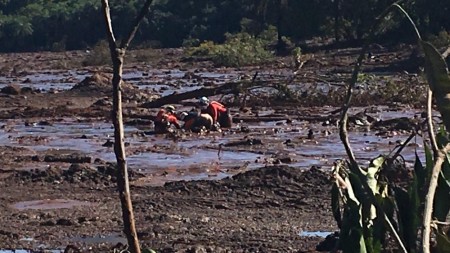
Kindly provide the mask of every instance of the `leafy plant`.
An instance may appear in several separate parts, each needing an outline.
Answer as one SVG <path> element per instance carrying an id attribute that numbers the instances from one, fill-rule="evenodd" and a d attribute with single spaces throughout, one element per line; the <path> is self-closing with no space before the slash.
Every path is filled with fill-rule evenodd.
<path id="1" fill-rule="evenodd" d="M 237 67 L 258 64 L 270 61 L 273 57 L 273 53 L 267 49 L 271 40 L 269 34 L 263 32 L 260 36 L 256 37 L 246 33 L 230 34 L 226 34 L 226 42 L 223 44 L 214 44 L 213 42 L 209 41 L 201 43 L 198 47 L 188 50 L 188 54 L 192 56 L 205 57 L 213 61 L 214 64 L 218 66 L 228 66 Z"/>
<path id="2" fill-rule="evenodd" d="M 404 252 L 430 252 L 430 233 L 433 226 L 436 236 L 436 247 L 439 252 L 449 252 L 450 238 L 448 227 L 438 225 L 445 224 L 450 208 L 448 200 L 450 196 L 450 148 L 447 131 L 442 130 L 436 135 L 433 130 L 431 107 L 431 95 L 428 100 L 428 128 L 432 149 L 425 147 L 426 161 L 424 166 L 417 155 L 412 178 L 404 178 L 399 181 L 405 185 L 401 187 L 391 172 L 399 171 L 396 162 L 403 147 L 391 156 L 375 158 L 367 168 L 361 168 L 358 164 L 348 141 L 347 126 L 347 114 L 352 96 L 352 92 L 361 74 L 359 73 L 368 43 L 372 39 L 378 24 L 378 21 L 373 27 L 359 57 L 347 90 L 347 95 L 342 110 L 340 125 L 340 136 L 346 150 L 349 160 L 345 165 L 339 164 L 333 167 L 333 175 L 337 179 L 332 191 L 332 206 L 333 214 L 341 230 L 339 240 L 339 246 L 346 252 L 381 252 L 386 246 L 387 234 L 392 235 L 400 249 Z M 431 44 L 422 40 L 418 31 L 408 14 L 397 4 L 393 4 L 380 15 L 377 21 L 381 20 L 389 13 L 391 8 L 398 8 L 409 20 L 415 29 L 419 44 L 425 53 L 425 72 L 431 90 L 429 94 L 434 94 L 438 108 L 448 132 L 450 128 L 450 80 L 445 62 L 442 57 Z M 437 221 L 432 221 L 433 216 Z"/>

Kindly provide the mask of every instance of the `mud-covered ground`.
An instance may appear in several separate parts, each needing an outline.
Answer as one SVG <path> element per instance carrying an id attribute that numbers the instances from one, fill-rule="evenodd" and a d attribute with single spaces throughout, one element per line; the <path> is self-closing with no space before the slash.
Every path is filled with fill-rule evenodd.
<path id="1" fill-rule="evenodd" d="M 13 121 L 23 125 L 46 126 L 67 117 L 82 122 L 108 122 L 111 104 L 108 67 L 81 67 L 80 63 L 86 56 L 86 52 L 43 53 L 1 54 L 0 70 L 9 82 L 0 92 L 1 141 L 0 159 L 0 249 L 62 249 L 71 244 L 76 251 L 111 252 L 123 244 L 121 213 L 115 182 L 114 166 L 109 162 L 81 153 L 68 155 L 49 148 L 36 150 L 29 146 L 44 145 L 48 140 L 37 135 L 12 139 L 12 133 L 18 132 L 9 122 Z M 174 171 L 165 170 L 154 173 L 131 172 L 131 190 L 138 233 L 143 247 L 163 252 L 314 252 L 325 237 L 308 235 L 312 232 L 335 232 L 337 228 L 330 211 L 330 192 L 329 167 L 288 167 L 290 154 L 260 165 L 258 169 L 247 169 L 247 164 L 229 164 L 225 167 L 196 169 L 212 175 L 226 171 L 226 177 L 219 180 L 175 181 L 163 180 Z M 289 79 L 293 72 L 291 59 L 286 57 L 267 65 L 236 69 L 216 68 L 209 62 L 198 62 L 182 59 L 180 50 L 157 51 L 152 62 L 133 62 L 133 51 L 124 71 L 140 71 L 146 79 L 151 69 L 164 69 L 168 76 L 157 82 L 171 82 L 170 69 L 178 69 L 186 72 L 185 79 L 197 78 L 196 84 L 207 86 L 216 85 L 216 80 L 198 78 L 194 74 L 200 72 L 239 73 L 240 78 L 247 78 L 258 72 L 265 73 L 264 78 L 272 78 L 278 82 Z M 303 92 L 304 101 L 297 104 L 289 97 L 260 101 L 257 95 L 250 95 L 256 102 L 247 108 L 233 102 L 231 109 L 235 117 L 244 121 L 270 120 L 270 117 L 262 119 L 254 112 L 263 107 L 279 113 L 269 116 L 289 123 L 296 118 L 324 125 L 334 121 L 336 114 L 317 114 L 324 111 L 331 111 L 330 107 L 314 107 L 314 102 L 323 105 L 323 96 L 307 101 L 307 93 Z M 331 87 L 341 87 L 351 72 L 353 62 L 356 58 L 357 49 L 342 50 L 320 51 L 310 55 L 295 79 L 309 84 L 324 83 Z M 418 86 L 423 84 L 416 75 L 408 72 L 415 67 L 411 55 L 411 48 L 390 50 L 375 46 L 373 56 L 369 57 L 368 73 L 385 73 L 379 76 L 365 74 L 361 86 L 370 82 L 384 83 L 387 77 L 393 82 Z M 143 104 L 159 97 L 157 90 L 143 90 L 127 84 L 124 88 L 124 120 L 127 125 L 151 124 L 150 116 L 156 113 L 157 108 L 145 108 Z M 78 84 L 70 89 L 61 90 L 55 89 L 45 92 L 26 87 L 28 80 L 24 77 L 31 73 L 62 73 L 68 73 L 64 81 Z M 301 145 L 314 137 L 293 131 L 291 139 L 283 141 L 285 145 Z M 224 130 L 223 134 L 210 133 L 212 139 L 222 135 L 240 134 L 244 139 L 249 130 L 242 128 L 238 130 Z M 388 105 L 394 110 L 408 110 L 408 107 L 394 100 L 409 99 L 393 93 L 394 101 Z M 388 127 L 381 132 L 396 135 L 397 131 L 406 131 L 415 122 L 406 121 L 404 125 L 395 129 Z M 86 73 L 87 79 L 74 80 L 68 69 Z M 153 152 L 144 143 L 138 148 L 145 152 Z M 354 101 L 369 103 L 367 96 Z M 321 245 L 318 249 L 331 250 L 330 246 Z M 271 136 L 261 142 L 272 144 Z M 323 154 L 316 159 L 325 159 L 329 154 Z M 328 135 L 327 128 L 317 132 Z M 186 170 L 183 175 L 199 172 Z M 16 145 L 7 145 L 8 138 Z M 127 150 L 138 149 L 131 144 Z M 274 144 L 268 148 L 276 149 L 278 144 Z M 178 135 L 169 138 L 183 138 Z M 388 98 L 378 98 L 385 102 Z"/>

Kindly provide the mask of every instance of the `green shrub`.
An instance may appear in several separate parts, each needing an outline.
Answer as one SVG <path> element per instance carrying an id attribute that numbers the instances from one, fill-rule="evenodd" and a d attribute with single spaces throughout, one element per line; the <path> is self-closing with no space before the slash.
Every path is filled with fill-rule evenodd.
<path id="1" fill-rule="evenodd" d="M 273 53 L 267 49 L 271 41 L 266 33 L 262 33 L 263 36 L 253 36 L 247 33 L 240 33 L 236 34 L 226 34 L 226 43 L 218 45 L 209 41 L 201 43 L 199 46 L 187 51 L 190 56 L 205 57 L 213 61 L 214 64 L 218 66 L 225 66 L 236 67 L 259 64 L 270 61 L 273 57 Z"/>
<path id="2" fill-rule="evenodd" d="M 366 45 L 360 54 L 347 93 L 339 126 L 339 134 L 348 155 L 348 160 L 333 167 L 333 175 L 336 180 L 331 193 L 333 214 L 340 229 L 339 240 L 336 249 L 340 247 L 344 253 L 355 252 L 364 253 L 368 252 L 373 253 L 392 251 L 393 245 L 395 252 L 450 252 L 450 235 L 447 222 L 450 214 L 450 205 L 448 201 L 450 194 L 450 145 L 449 141 L 450 117 L 450 79 L 447 66 L 442 56 L 432 44 L 422 40 L 418 29 L 404 9 L 395 2 L 379 16 L 385 17 L 392 8 L 396 8 L 403 13 L 415 29 L 419 44 L 424 54 L 424 66 L 426 79 L 432 92 L 437 109 L 441 114 L 443 122 L 447 131 L 442 127 L 438 133 L 434 133 L 432 115 L 427 115 L 428 133 L 432 149 L 428 148 L 428 140 L 424 140 L 425 161 L 423 165 L 416 152 L 416 158 L 413 170 L 409 169 L 401 155 L 401 151 L 418 132 L 413 132 L 407 140 L 393 152 L 386 156 L 380 156 L 372 160 L 368 168 L 360 166 L 350 146 L 347 128 L 347 112 L 353 90 L 358 81 L 369 82 L 372 78 L 359 72 L 365 52 L 370 40 L 366 41 Z M 393 91 L 398 90 L 389 82 L 387 87 Z M 395 239 L 396 245 L 389 244 L 389 238 Z M 433 237 L 438 239 L 433 239 L 434 249 L 429 245 Z M 432 106 L 430 102 L 426 110 L 432 111 Z M 374 35 L 373 29 L 368 38 Z"/>

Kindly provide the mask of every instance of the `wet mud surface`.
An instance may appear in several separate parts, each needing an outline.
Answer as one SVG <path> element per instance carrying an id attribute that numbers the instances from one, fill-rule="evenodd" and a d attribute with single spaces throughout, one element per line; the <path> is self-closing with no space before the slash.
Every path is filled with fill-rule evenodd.
<path id="1" fill-rule="evenodd" d="M 345 152 L 339 139 L 337 126 L 339 100 L 335 96 L 350 74 L 357 49 L 315 52 L 290 84 L 290 92 L 278 97 L 279 89 L 259 87 L 242 103 L 243 94 L 212 97 L 228 103 L 236 125 L 223 131 L 197 134 L 185 132 L 163 135 L 152 134 L 152 118 L 159 108 L 146 108 L 144 103 L 175 92 L 179 93 L 251 77 L 258 71 L 259 78 L 277 83 L 293 78 L 289 58 L 281 58 L 269 65 L 234 69 L 213 67 L 209 62 L 184 62 L 178 49 L 159 53 L 164 56 L 153 62 L 131 62 L 125 67 L 123 94 L 127 160 L 131 179 L 131 189 L 138 233 L 143 247 L 163 252 L 298 252 L 315 251 L 326 235 L 337 230 L 330 209 L 330 190 L 329 169 L 336 160 L 345 158 Z M 121 209 L 116 191 L 113 147 L 113 128 L 109 118 L 111 105 L 110 70 L 105 67 L 68 67 L 67 63 L 81 61 L 87 52 L 31 53 L 2 55 L 0 87 L 0 184 L 2 191 L 0 198 L 0 249 L 65 249 L 68 244 L 81 251 L 108 252 L 122 248 L 126 241 L 122 232 Z M 385 87 L 388 81 L 404 84 L 414 84 L 419 91 L 424 82 L 411 73 L 410 48 L 394 51 L 380 49 L 367 65 L 367 81 L 363 80 L 350 117 L 350 141 L 358 158 L 364 162 L 380 154 L 387 154 L 408 138 L 412 129 L 420 128 L 423 115 L 420 103 L 410 104 L 396 102 L 405 96 L 399 88 L 391 97 L 375 98 L 363 90 L 368 83 Z M 405 161 L 412 164 L 415 149 L 422 145 L 421 137 L 416 137 L 405 149 Z M 195 99 L 177 103 L 177 110 L 190 110 Z M 326 92 L 326 96 L 313 95 L 312 91 Z M 373 106 L 373 101 L 382 102 L 382 106 Z M 329 105 L 324 105 L 323 98 L 329 99 Z"/>

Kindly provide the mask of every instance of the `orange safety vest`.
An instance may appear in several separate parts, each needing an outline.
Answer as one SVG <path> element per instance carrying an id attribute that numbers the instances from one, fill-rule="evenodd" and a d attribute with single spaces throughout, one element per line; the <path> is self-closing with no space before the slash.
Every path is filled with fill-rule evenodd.
<path id="1" fill-rule="evenodd" d="M 178 129 L 179 127 L 179 125 L 178 120 L 176 116 L 172 114 L 169 114 L 165 109 L 161 109 L 158 113 L 155 119 L 156 122 L 161 122 L 165 121 L 171 123 L 169 124 L 174 124 Z"/>
<path id="2" fill-rule="evenodd" d="M 221 113 L 223 113 L 227 112 L 227 108 L 219 102 L 213 101 L 212 100 L 206 109 L 206 112 L 211 115 L 213 119 L 213 123 L 216 123 L 218 118 Z"/>

